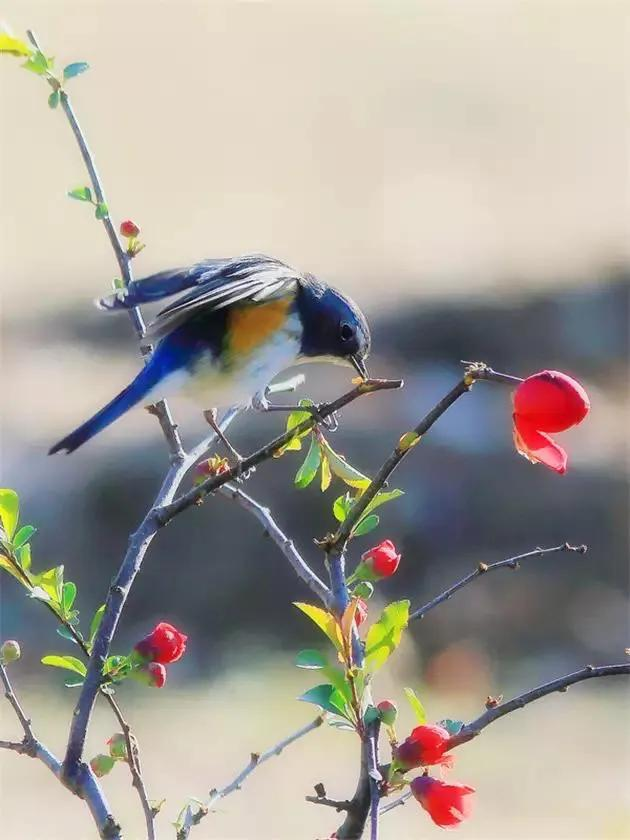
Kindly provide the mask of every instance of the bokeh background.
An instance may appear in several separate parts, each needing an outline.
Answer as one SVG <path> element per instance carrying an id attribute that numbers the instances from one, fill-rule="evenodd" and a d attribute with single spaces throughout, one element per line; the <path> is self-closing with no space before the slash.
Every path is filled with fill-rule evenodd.
<path id="1" fill-rule="evenodd" d="M 148 246 L 134 265 L 139 275 L 204 257 L 268 251 L 349 291 L 366 311 L 374 327 L 373 374 L 405 376 L 405 391 L 358 402 L 345 411 L 334 445 L 367 473 L 374 471 L 397 438 L 457 379 L 459 359 L 484 359 L 498 369 L 524 376 L 543 367 L 562 369 L 584 381 L 593 402 L 586 424 L 562 438 L 571 455 L 566 477 L 529 465 L 512 451 L 509 394 L 483 384 L 449 413 L 395 476 L 406 497 L 385 509 L 378 537 L 393 537 L 405 556 L 397 578 L 379 588 L 383 600 L 406 596 L 419 604 L 480 563 L 567 540 L 590 545 L 586 558 L 561 555 L 481 580 L 412 629 L 376 692 L 403 702 L 401 687 L 413 684 L 434 718 L 476 716 L 487 693 L 508 695 L 589 662 L 621 661 L 628 641 L 627 415 L 630 191 L 628 177 L 628 3 L 603 0 L 368 2 L 146 2 L 5 0 L 0 14 L 19 35 L 30 26 L 59 64 L 88 59 L 92 70 L 71 84 L 73 98 L 105 183 L 113 216 L 137 220 Z M 86 181 L 78 151 L 61 113 L 48 111 L 44 84 L 4 56 L 0 67 L 2 310 L 2 483 L 21 492 L 25 519 L 40 528 L 33 545 L 36 569 L 64 562 L 86 619 L 101 602 L 132 528 L 152 500 L 167 462 L 157 423 L 138 410 L 70 458 L 47 458 L 46 449 L 124 385 L 140 364 L 129 321 L 97 312 L 90 301 L 108 289 L 117 271 L 106 237 L 86 206 L 65 198 L 65 191 Z M 319 641 L 289 602 L 309 595 L 249 515 L 219 497 L 178 519 L 156 539 L 133 591 L 115 646 L 123 652 L 159 619 L 169 619 L 190 634 L 189 651 L 160 693 L 123 688 L 122 698 L 141 740 L 150 794 L 168 799 L 159 820 L 164 837 L 184 798 L 228 782 L 253 750 L 261 750 L 308 720 L 311 710 L 293 699 L 312 683 L 291 664 L 296 650 Z M 459 753 L 456 778 L 478 787 L 477 815 L 459 831 L 465 838 L 630 838 L 628 690 L 620 681 L 578 687 L 499 722 Z M 195 837 L 283 840 L 329 836 L 336 815 L 302 800 L 318 780 L 342 799 L 354 789 L 357 748 L 350 734 L 321 730 L 260 770 L 195 831 Z M 26 654 L 13 676 L 40 734 L 61 752 L 75 696 L 61 689 L 62 675 L 37 664 L 44 652 L 66 650 L 46 614 L 3 579 L 1 637 L 19 637 Z M 92 827 L 83 804 L 62 792 L 43 767 L 9 754 L 0 756 L 3 836 L 26 838 L 90 838 Z M 266 504 L 319 571 L 322 561 L 311 541 L 329 528 L 334 493 L 292 489 L 297 457 L 261 467 L 248 487 Z M 130 838 L 142 837 L 142 822 L 122 767 L 105 784 Z M 245 452 L 277 433 L 283 420 L 247 415 L 233 427 L 233 442 Z M 415 804 L 386 816 L 385 837 L 438 836 Z M 310 371 L 305 393 L 319 399 L 347 388 L 347 371 Z M 172 402 L 186 442 L 195 441 L 205 427 L 194 405 Z M 89 751 L 99 752 L 114 726 L 102 708 L 90 733 Z M 2 737 L 18 735 L 14 719 L 2 705 Z M 413 723 L 404 709 L 401 731 Z"/>

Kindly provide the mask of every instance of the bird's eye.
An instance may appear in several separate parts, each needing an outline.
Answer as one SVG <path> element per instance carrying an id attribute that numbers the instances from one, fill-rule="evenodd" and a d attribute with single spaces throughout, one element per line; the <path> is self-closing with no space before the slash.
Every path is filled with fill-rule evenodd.
<path id="1" fill-rule="evenodd" d="M 354 330 L 350 324 L 344 322 L 341 324 L 340 331 L 340 336 L 343 341 L 348 341 L 354 337 Z"/>

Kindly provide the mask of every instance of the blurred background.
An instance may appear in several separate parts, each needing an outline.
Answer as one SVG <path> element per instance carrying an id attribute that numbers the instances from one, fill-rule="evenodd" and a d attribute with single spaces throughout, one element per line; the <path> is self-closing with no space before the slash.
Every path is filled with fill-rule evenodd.
<path id="1" fill-rule="evenodd" d="M 588 543 L 587 556 L 559 555 L 481 580 L 412 628 L 375 693 L 404 703 L 402 685 L 413 685 L 434 719 L 475 717 L 488 693 L 509 695 L 586 664 L 621 661 L 628 642 L 627 412 L 630 189 L 628 162 L 628 3 L 603 0 L 360 2 L 104 2 L 4 0 L 1 15 L 19 36 L 30 26 L 59 65 L 86 59 L 92 68 L 69 88 L 102 175 L 114 219 L 135 219 L 148 246 L 133 265 L 138 275 L 208 257 L 263 251 L 314 273 L 352 294 L 374 324 L 372 374 L 405 377 L 404 391 L 359 401 L 345 411 L 333 445 L 362 470 L 372 474 L 396 441 L 458 378 L 460 359 L 480 359 L 516 376 L 554 367 L 579 377 L 591 396 L 592 412 L 585 425 L 561 437 L 571 460 L 564 478 L 517 456 L 512 447 L 509 393 L 480 384 L 447 415 L 395 475 L 406 496 L 386 509 L 374 538 L 393 538 L 404 556 L 396 578 L 378 589 L 382 600 L 409 596 L 417 606 L 475 567 L 542 545 Z M 108 290 L 117 271 L 107 239 L 89 208 L 64 196 L 87 178 L 64 116 L 47 108 L 45 84 L 4 55 L 0 67 L 0 245 L 2 252 L 2 484 L 20 491 L 24 521 L 35 523 L 34 569 L 64 563 L 85 621 L 101 602 L 133 528 L 152 501 L 168 461 L 156 421 L 137 410 L 70 458 L 45 456 L 49 446 L 108 400 L 138 370 L 139 358 L 128 318 L 98 313 L 91 301 Z M 165 837 L 184 799 L 228 782 L 249 758 L 310 719 L 313 711 L 293 699 L 314 682 L 291 665 L 297 649 L 321 641 L 289 602 L 310 597 L 278 551 L 247 513 L 218 497 L 179 518 L 155 540 L 129 600 L 114 648 L 124 652 L 158 620 L 170 620 L 190 635 L 188 652 L 161 693 L 124 686 L 120 696 L 140 738 L 150 796 L 168 798 L 158 822 Z M 613 680 L 576 687 L 496 724 L 459 752 L 455 778 L 478 788 L 476 815 L 459 832 L 465 838 L 630 838 L 630 733 L 627 685 Z M 334 797 L 346 798 L 354 789 L 358 751 L 351 734 L 326 729 L 311 735 L 255 775 L 195 830 L 195 837 L 283 840 L 329 836 L 337 815 L 302 800 L 320 780 Z M 60 753 L 76 696 L 62 688 L 63 676 L 38 664 L 43 653 L 69 651 L 46 615 L 5 576 L 2 582 L 2 638 L 20 638 L 25 654 L 13 678 L 41 736 Z M 41 765 L 0 752 L 2 825 L 7 838 L 90 838 L 93 831 L 84 805 L 63 792 Z M 300 460 L 289 456 L 260 468 L 248 486 L 321 573 L 321 557 L 311 541 L 331 526 L 331 503 L 343 489 L 295 491 L 291 482 Z M 143 837 L 141 816 L 121 767 L 104 784 L 130 838 Z M 438 830 L 410 803 L 384 818 L 384 837 L 437 836 Z M 283 419 L 246 415 L 233 425 L 233 443 L 245 453 L 281 430 Z M 347 388 L 350 373 L 335 368 L 309 371 L 304 395 L 331 398 Z M 197 440 L 205 426 L 194 405 L 172 402 L 186 443 Z M 114 731 L 107 708 L 99 709 L 88 741 L 92 755 Z M 20 736 L 7 704 L 0 707 L 3 738 Z M 405 708 L 401 735 L 413 724 Z M 368 536 L 354 554 L 377 541 Z"/>

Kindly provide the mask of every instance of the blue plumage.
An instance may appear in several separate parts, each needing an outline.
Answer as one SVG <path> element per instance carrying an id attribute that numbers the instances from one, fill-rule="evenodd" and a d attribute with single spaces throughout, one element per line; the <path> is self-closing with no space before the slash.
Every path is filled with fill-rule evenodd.
<path id="1" fill-rule="evenodd" d="M 255 255 L 232 260 L 208 260 L 187 268 L 167 271 L 138 282 L 100 302 L 102 309 L 124 309 L 186 291 L 181 297 L 161 311 L 148 331 L 148 337 L 157 343 L 150 359 L 131 384 L 89 420 L 51 448 L 50 454 L 60 451 L 72 452 L 139 403 L 155 402 L 177 387 L 200 393 L 205 407 L 238 404 L 245 405 L 257 391 L 261 390 L 284 368 L 310 358 L 347 360 L 365 377 L 365 362 L 370 346 L 370 331 L 364 316 L 351 300 L 310 275 L 303 275 L 276 259 Z"/>

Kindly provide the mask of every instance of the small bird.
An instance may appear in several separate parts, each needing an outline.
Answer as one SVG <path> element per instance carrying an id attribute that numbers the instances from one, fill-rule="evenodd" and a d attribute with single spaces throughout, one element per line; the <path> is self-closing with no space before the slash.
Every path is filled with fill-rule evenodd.
<path id="1" fill-rule="evenodd" d="M 231 259 L 209 259 L 185 268 L 168 270 L 130 284 L 98 302 L 100 309 L 122 310 L 189 290 L 160 312 L 147 330 L 146 341 L 155 345 L 148 362 L 130 384 L 96 414 L 50 449 L 49 455 L 63 450 L 70 454 L 139 403 L 150 404 L 179 391 L 196 398 L 206 407 L 248 406 L 284 368 L 307 361 L 318 361 L 351 364 L 364 379 L 368 378 L 365 362 L 370 350 L 370 330 L 364 315 L 351 299 L 309 274 L 302 274 L 280 261 L 260 254 Z"/>

